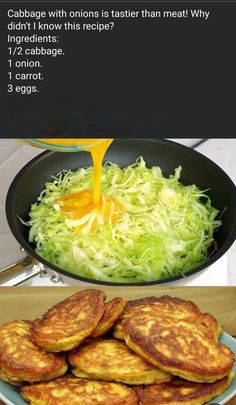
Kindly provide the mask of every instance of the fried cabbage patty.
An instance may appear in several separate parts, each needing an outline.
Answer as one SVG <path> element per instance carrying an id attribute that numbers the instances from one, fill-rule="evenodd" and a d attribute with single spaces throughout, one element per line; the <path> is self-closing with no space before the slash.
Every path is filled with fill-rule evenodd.
<path id="1" fill-rule="evenodd" d="M 0 327 L 0 378 L 14 385 L 20 385 L 24 382 L 48 381 L 49 380 L 64 375 L 67 369 L 67 366 L 64 354 L 59 354 L 49 353 L 38 347 L 32 342 L 30 330 L 31 322 L 27 321 L 15 321 L 5 324 Z"/>
<path id="2" fill-rule="evenodd" d="M 87 289 L 75 294 L 56 305 L 43 315 L 42 319 L 38 319 L 34 321 L 31 330 L 33 341 L 39 346 L 50 352 L 68 351 L 76 347 L 87 337 L 91 334 L 98 324 L 104 312 L 104 304 L 105 296 L 104 292 L 94 289 Z"/>
<path id="3" fill-rule="evenodd" d="M 234 363 L 234 356 L 231 350 L 224 345 L 217 342 L 212 333 L 209 337 L 207 333 L 207 328 L 199 323 L 194 324 L 186 321 L 160 317 L 142 313 L 136 313 L 133 317 L 125 319 L 122 324 L 123 331 L 127 345 L 138 354 L 158 367 L 172 374 L 186 379 L 191 381 L 202 382 L 213 382 L 226 376 L 232 368 Z"/>
<path id="4" fill-rule="evenodd" d="M 103 335 L 107 333 L 114 325 L 122 313 L 126 304 L 126 302 L 123 298 L 119 297 L 117 297 L 112 300 L 106 303 L 105 304 L 105 310 L 103 315 L 97 326 L 90 336 L 94 337 L 98 337 Z"/>
<path id="5" fill-rule="evenodd" d="M 233 377 L 233 372 L 231 375 L 224 378 L 213 383 L 200 383 L 192 382 L 177 378 L 169 383 L 170 382 L 144 387 L 134 387 L 139 399 L 139 405 L 202 405 L 219 395 L 228 387 Z"/>
<path id="6" fill-rule="evenodd" d="M 73 368 L 72 369 L 73 374 L 79 377 L 84 377 L 101 380 L 119 381 L 128 384 L 150 384 L 159 383 L 165 381 L 170 381 L 173 377 L 168 373 L 154 366 L 130 350 L 124 342 L 112 339 L 95 339 L 94 341 L 90 341 L 82 347 L 79 347 L 69 354 L 68 359 Z"/>
<path id="7" fill-rule="evenodd" d="M 149 297 L 136 300 L 128 301 L 121 316 L 115 326 L 113 330 L 113 335 L 115 338 L 123 340 L 124 338 L 122 331 L 122 321 L 127 318 L 132 317 L 137 312 L 141 313 L 141 311 L 145 313 L 150 312 L 159 316 L 167 317 L 166 316 L 176 319 L 180 319 L 195 323 L 200 321 L 202 315 L 200 309 L 192 302 L 187 300 L 183 300 L 179 298 L 166 295 L 159 297 Z"/>
<path id="8" fill-rule="evenodd" d="M 63 405 L 67 404 L 72 405 L 94 405 L 98 404 L 103 405 L 137 405 L 138 403 L 137 397 L 133 389 L 129 388 L 122 384 L 109 382 L 84 380 L 69 376 L 66 376 L 46 383 L 39 383 L 23 387 L 21 390 L 21 394 L 25 400 L 29 401 L 31 405 Z"/>

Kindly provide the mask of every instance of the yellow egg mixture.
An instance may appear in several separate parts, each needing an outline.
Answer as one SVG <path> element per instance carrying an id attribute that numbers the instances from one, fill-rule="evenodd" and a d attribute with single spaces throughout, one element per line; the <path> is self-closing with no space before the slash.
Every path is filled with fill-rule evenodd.
<path id="1" fill-rule="evenodd" d="M 113 198 L 102 194 L 101 191 L 101 178 L 102 162 L 106 152 L 113 140 L 114 139 L 68 139 L 70 138 L 64 139 L 42 139 L 41 137 L 40 141 L 53 145 L 66 146 L 72 146 L 83 145 L 83 149 L 91 153 L 93 164 L 93 189 L 86 189 L 79 192 L 66 195 L 61 197 L 58 201 L 61 211 L 69 216 L 70 220 L 72 220 L 76 231 L 86 234 L 93 232 L 101 225 L 106 224 L 111 224 L 115 222 L 121 217 L 124 210 L 122 203 Z"/>

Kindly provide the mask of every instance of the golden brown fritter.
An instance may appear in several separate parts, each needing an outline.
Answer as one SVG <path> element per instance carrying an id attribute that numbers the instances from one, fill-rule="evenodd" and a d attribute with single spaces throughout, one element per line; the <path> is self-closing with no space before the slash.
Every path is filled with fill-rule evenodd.
<path id="1" fill-rule="evenodd" d="M 92 333 L 91 336 L 94 337 L 98 337 L 103 335 L 109 331 L 114 325 L 122 313 L 126 304 L 126 302 L 123 298 L 117 297 L 112 300 L 106 303 L 105 304 L 105 310 L 103 315 L 96 328 Z"/>
<path id="2" fill-rule="evenodd" d="M 217 341 L 218 340 L 222 331 L 222 329 L 218 322 L 213 316 L 212 314 L 208 313 L 203 313 L 202 316 L 200 323 L 206 327 L 207 328 L 207 332 L 205 332 L 209 335 L 211 332 Z"/>
<path id="3" fill-rule="evenodd" d="M 64 375 L 67 369 L 67 365 L 63 354 L 59 354 L 49 353 L 38 347 L 32 342 L 30 330 L 31 322 L 23 321 L 14 321 L 0 326 L 0 378 L 15 385 L 20 385 L 24 382 L 46 381 Z"/>
<path id="4" fill-rule="evenodd" d="M 224 378 L 213 383 L 196 383 L 177 378 L 170 382 L 144 387 L 136 387 L 134 388 L 139 398 L 139 405 L 202 405 L 224 392 L 231 382 L 233 375 L 224 377 Z"/>
<path id="5" fill-rule="evenodd" d="M 168 318 L 154 317 L 147 313 L 140 312 L 140 314 L 136 313 L 132 318 L 125 319 L 122 324 L 126 343 L 130 348 L 150 362 L 160 368 L 172 374 L 186 379 L 191 381 L 202 382 L 212 382 L 222 378 L 228 375 L 234 364 L 234 356 L 230 349 L 224 345 L 217 342 L 213 336 L 207 336 L 205 326 L 184 321 Z"/>
<path id="6" fill-rule="evenodd" d="M 94 289 L 88 289 L 77 293 L 51 308 L 42 318 L 35 321 L 32 326 L 31 331 L 33 341 L 39 346 L 50 352 L 68 351 L 76 347 L 87 337 L 91 334 L 96 327 L 104 312 L 104 304 L 105 296 L 104 292 Z"/>
<path id="7" fill-rule="evenodd" d="M 163 371 L 146 361 L 129 349 L 125 343 L 114 339 L 95 339 L 81 347 L 79 347 L 69 354 L 68 359 L 73 368 L 72 369 L 73 374 L 79 377 L 83 377 L 100 380 L 112 381 L 116 381 L 128 384 L 150 384 L 159 383 L 165 381 L 169 381 L 173 378 L 170 374 Z"/>
<path id="8" fill-rule="evenodd" d="M 121 316 L 115 326 L 113 330 L 113 336 L 118 339 L 124 339 L 122 331 L 122 321 L 127 318 L 131 317 L 137 313 L 135 312 L 149 312 L 158 316 L 166 317 L 170 317 L 176 319 L 180 319 L 195 323 L 200 321 L 202 315 L 200 310 L 193 302 L 174 297 L 169 296 L 165 295 L 160 297 L 149 297 L 131 301 L 128 301 Z"/>
<path id="9" fill-rule="evenodd" d="M 32 405 L 97 405 L 137 405 L 138 402 L 137 397 L 133 389 L 129 388 L 122 384 L 116 383 L 97 381 L 92 381 L 75 378 L 76 377 L 66 376 L 47 383 L 34 384 L 30 386 L 26 386 L 21 389 L 21 395 Z"/>

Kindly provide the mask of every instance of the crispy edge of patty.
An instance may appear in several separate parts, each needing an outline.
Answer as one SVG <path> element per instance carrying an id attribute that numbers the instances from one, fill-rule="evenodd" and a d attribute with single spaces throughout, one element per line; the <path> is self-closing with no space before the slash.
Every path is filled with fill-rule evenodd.
<path id="1" fill-rule="evenodd" d="M 31 405 L 64 405 L 66 402 L 58 402 L 58 398 L 60 398 L 60 389 L 62 393 L 65 389 L 69 390 L 72 395 L 75 394 L 76 388 L 81 388 L 81 392 L 76 394 L 76 398 L 82 401 L 74 403 L 78 404 L 86 404 L 86 396 L 91 404 L 96 402 L 91 402 L 91 396 L 93 401 L 98 396 L 107 391 L 108 392 L 107 399 L 95 403 L 103 405 L 110 405 L 110 400 L 115 405 L 138 405 L 138 400 L 137 395 L 131 387 L 128 387 L 123 384 L 115 382 L 93 381 L 73 377 L 68 375 L 46 383 L 37 383 L 32 385 L 28 385 L 21 388 L 21 394 L 23 398 L 30 402 Z M 51 395 L 55 389 L 56 391 L 56 398 Z M 93 398 L 92 396 L 95 390 L 97 386 L 97 392 Z M 62 399 L 68 401 L 67 393 L 63 393 L 67 397 Z M 119 390 L 122 395 L 119 397 Z M 109 396 L 109 390 L 111 390 L 111 394 Z M 72 405 L 74 402 L 68 402 Z"/>
<path id="2" fill-rule="evenodd" d="M 10 335 L 11 331 L 10 328 L 12 328 L 12 338 L 18 333 L 17 338 L 18 346 L 14 348 L 14 344 L 11 344 L 11 353 L 7 353 L 6 349 L 1 348 L 0 357 L 0 377 L 1 379 L 14 385 L 20 385 L 25 382 L 34 383 L 32 382 L 47 381 L 62 376 L 66 373 L 68 367 L 64 353 L 49 353 L 40 348 L 31 340 L 30 327 L 32 323 L 31 321 L 13 321 L 0 326 L 0 336 L 3 329 L 7 328 Z M 48 370 L 46 366 L 40 373 L 38 365 L 33 367 L 32 358 L 28 359 L 28 364 L 26 364 L 26 360 L 29 356 L 27 353 L 27 345 L 30 355 L 38 356 L 38 361 L 40 362 L 48 363 Z M 19 354 L 22 349 L 22 360 L 15 360 L 14 355 L 15 353 Z M 23 348 L 19 345 L 22 339 Z M 30 368 L 28 365 L 30 360 Z M 20 331 L 16 328 L 20 328 Z M 8 339 L 10 339 L 9 335 Z"/>
<path id="3" fill-rule="evenodd" d="M 169 319 L 169 321 L 174 323 L 174 331 L 177 324 L 187 327 L 197 329 L 197 333 L 201 333 L 201 338 L 206 342 L 208 342 L 210 347 L 227 352 L 228 358 L 228 362 L 219 371 L 219 367 L 217 369 L 206 370 L 200 369 L 199 364 L 193 362 L 192 364 L 186 365 L 186 362 L 167 357 L 164 353 L 157 349 L 153 343 L 152 345 L 152 339 L 141 335 L 135 328 L 135 325 L 140 325 L 140 315 L 137 314 L 131 318 L 128 318 L 123 321 L 123 329 L 125 336 L 125 341 L 128 346 L 139 355 L 158 367 L 172 374 L 190 381 L 201 382 L 213 382 L 228 375 L 234 364 L 234 354 L 228 347 L 218 342 L 213 338 L 213 333 L 211 337 L 207 336 L 205 331 L 206 327 L 199 324 L 194 324 L 184 321 L 177 321 L 173 319 Z M 158 322 L 158 317 L 152 318 L 154 324 Z M 145 319 L 141 315 L 142 320 L 144 319 L 147 323 L 147 315 Z M 160 325 L 163 319 L 159 318 Z M 159 336 L 158 335 L 155 331 L 155 336 Z M 168 318 L 164 318 L 166 322 Z"/>
<path id="4" fill-rule="evenodd" d="M 23 383 L 20 379 L 13 376 L 10 376 L 6 373 L 0 368 L 0 379 L 4 381 L 13 385 L 20 386 L 24 385 L 23 384 Z"/>
<path id="5" fill-rule="evenodd" d="M 105 338 L 107 339 L 95 339 L 80 347 L 69 353 L 68 360 L 72 367 L 72 373 L 78 377 L 101 380 L 110 381 L 114 380 L 120 382 L 130 385 L 135 384 L 153 384 L 171 380 L 173 376 L 148 362 L 128 348 L 126 344 L 123 342 L 113 339 Z M 107 353 L 109 351 L 115 355 L 112 358 L 112 367 L 109 367 L 110 363 Z M 119 358 L 119 361 L 116 367 L 116 359 Z M 122 368 L 119 368 L 119 365 L 122 360 Z"/>
<path id="6" fill-rule="evenodd" d="M 103 335 L 109 331 L 114 325 L 121 315 L 123 311 L 126 304 L 126 300 L 121 297 L 115 297 L 114 299 L 106 303 L 105 304 L 105 310 L 103 315 L 94 331 L 92 332 L 91 336 L 94 337 L 98 337 Z"/>
<path id="7" fill-rule="evenodd" d="M 104 292 L 96 289 L 86 289 L 75 294 L 67 298 L 61 302 L 55 305 L 44 314 L 41 319 L 36 319 L 33 323 L 31 331 L 33 341 L 39 346 L 50 352 L 69 351 L 76 347 L 87 337 L 93 332 L 102 317 L 105 308 L 104 303 L 106 297 Z M 68 315 L 68 311 L 76 309 L 77 305 L 79 307 L 83 306 L 83 301 L 89 296 L 90 305 L 89 309 L 84 317 L 85 321 L 80 325 L 78 325 L 81 312 L 78 311 L 77 320 L 76 317 L 72 320 Z M 55 332 L 49 335 L 45 331 L 51 327 Z M 57 333 L 56 326 L 58 323 L 58 316 L 60 319 L 61 324 Z M 69 329 L 73 323 L 74 327 L 72 332 L 68 332 L 68 327 Z M 64 321 L 64 325 L 63 322 L 63 312 L 65 312 Z"/>
<path id="8" fill-rule="evenodd" d="M 138 396 L 139 400 L 139 405 L 202 405 L 216 397 L 226 390 L 231 383 L 235 373 L 231 373 L 222 379 L 212 383 L 200 383 L 190 382 L 185 380 L 179 379 L 174 380 L 170 383 L 163 383 L 159 385 L 154 385 L 150 387 L 133 387 Z M 164 390 L 167 394 L 169 388 L 169 395 L 164 396 Z M 181 387 L 183 391 L 186 390 L 183 396 L 181 392 Z M 191 391 L 191 388 L 196 389 L 195 391 Z"/>
<path id="9" fill-rule="evenodd" d="M 208 313 L 203 313 L 202 316 L 202 318 L 200 322 L 203 325 L 207 328 L 209 332 L 213 333 L 214 336 L 217 341 L 218 341 L 220 336 L 222 332 L 222 328 L 219 324 L 215 317 L 212 314 Z"/>
<path id="10" fill-rule="evenodd" d="M 71 371 L 76 377 L 81 378 L 92 380 L 110 381 L 110 382 L 114 381 L 122 383 L 133 386 L 138 385 L 146 385 L 159 384 L 167 381 L 171 381 L 174 377 L 167 373 L 166 372 L 166 376 L 169 375 L 169 377 L 161 378 L 161 371 L 159 368 L 159 372 L 153 371 L 148 372 L 140 374 L 140 376 L 135 375 L 135 377 L 128 377 L 120 375 L 119 377 L 109 378 L 100 377 L 96 374 L 89 374 L 78 368 L 73 368 Z M 163 373 L 162 376 L 164 375 Z"/>

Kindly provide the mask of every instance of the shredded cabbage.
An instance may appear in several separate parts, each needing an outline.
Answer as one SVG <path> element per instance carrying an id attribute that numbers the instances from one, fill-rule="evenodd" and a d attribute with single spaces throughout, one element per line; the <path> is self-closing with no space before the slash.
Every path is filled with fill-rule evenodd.
<path id="1" fill-rule="evenodd" d="M 207 261 L 208 249 L 214 240 L 213 236 L 214 230 L 221 225 L 221 220 L 215 220 L 219 211 L 211 205 L 210 197 L 194 185 L 183 186 L 180 182 L 181 167 L 175 168 L 175 173 L 168 178 L 163 177 L 160 167 L 147 168 L 143 158 L 139 158 L 134 164 L 122 169 L 118 165 L 107 162 L 103 167 L 101 181 L 102 192 L 119 200 L 125 207 L 126 211 L 119 221 L 111 225 L 101 225 L 97 231 L 91 234 L 85 235 L 75 231 L 67 216 L 60 211 L 57 201 L 62 195 L 92 188 L 93 171 L 92 167 L 79 169 L 75 172 L 69 171 L 63 171 L 46 184 L 38 199 L 31 207 L 29 214 L 30 219 L 27 224 L 30 228 L 28 241 L 36 244 L 36 252 L 50 263 L 64 270 L 90 279 L 111 282 L 151 282 L 184 274 Z"/>

